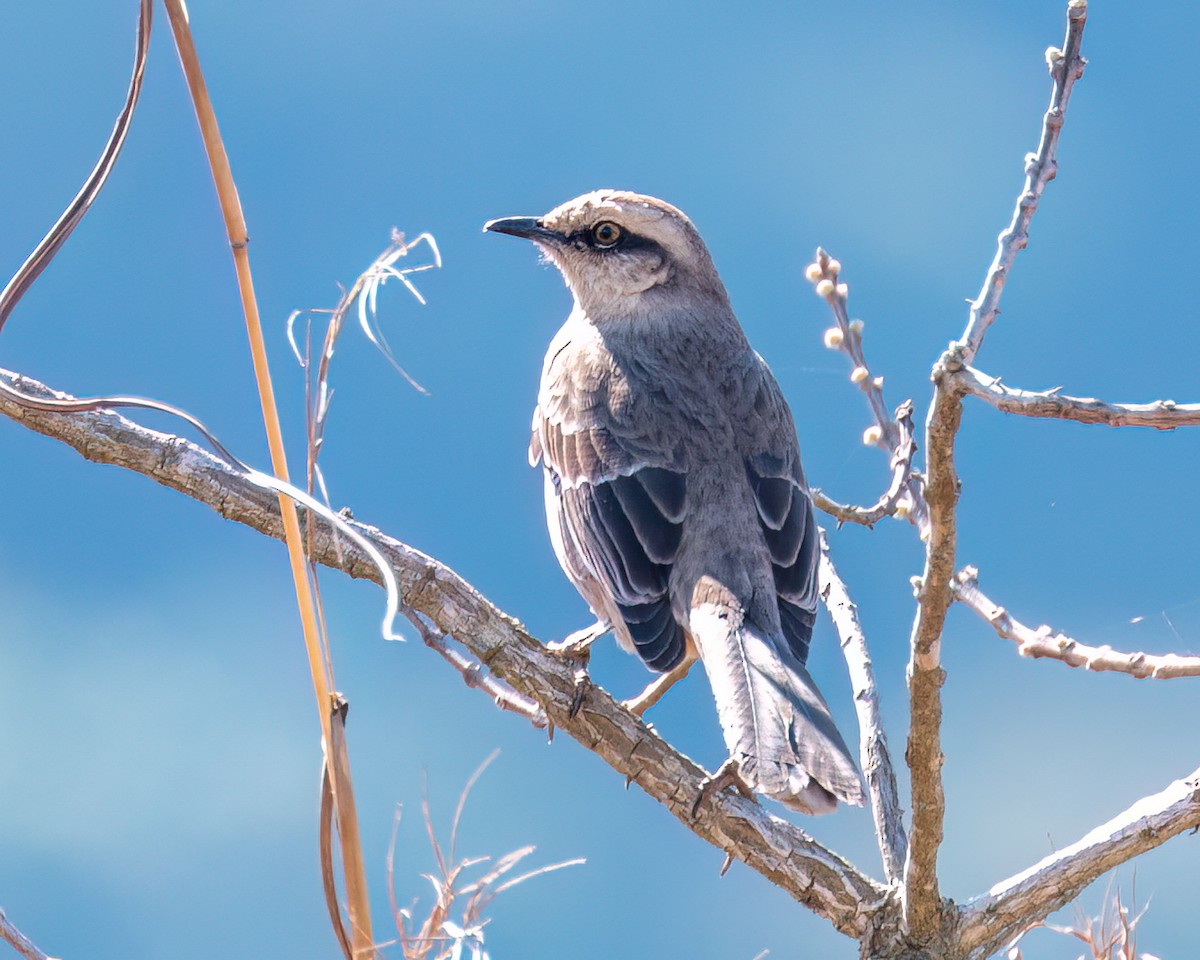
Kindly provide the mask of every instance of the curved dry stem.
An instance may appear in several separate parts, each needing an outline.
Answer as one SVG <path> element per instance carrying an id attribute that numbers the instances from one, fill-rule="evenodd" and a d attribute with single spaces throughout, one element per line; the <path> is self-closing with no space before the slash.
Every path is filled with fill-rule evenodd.
<path id="1" fill-rule="evenodd" d="M 7 943 L 18 953 L 27 960 L 54 960 L 41 950 L 8 920 L 3 910 L 0 910 L 0 938 Z"/>

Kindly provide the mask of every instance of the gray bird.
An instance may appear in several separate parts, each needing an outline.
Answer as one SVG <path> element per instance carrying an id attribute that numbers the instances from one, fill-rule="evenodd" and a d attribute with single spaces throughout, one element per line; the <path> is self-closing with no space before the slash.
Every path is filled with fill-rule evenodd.
<path id="1" fill-rule="evenodd" d="M 569 201 L 540 218 L 519 217 L 491 220 L 484 229 L 531 239 L 564 276 L 575 306 L 548 349 L 533 421 L 530 462 L 544 464 L 545 502 L 551 539 L 560 564 L 602 624 L 610 626 L 621 644 L 672 682 L 700 658 L 708 674 L 733 767 L 745 787 L 811 815 L 864 801 L 859 773 L 805 664 L 818 604 L 818 540 L 792 416 L 772 373 L 746 340 L 701 236 L 684 213 L 660 199 L 605 189 Z"/>

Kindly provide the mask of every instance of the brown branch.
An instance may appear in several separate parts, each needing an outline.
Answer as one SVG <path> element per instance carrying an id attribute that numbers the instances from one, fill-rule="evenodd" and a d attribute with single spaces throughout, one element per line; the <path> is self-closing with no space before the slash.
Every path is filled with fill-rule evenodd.
<path id="1" fill-rule="evenodd" d="M 820 529 L 820 582 L 821 596 L 837 630 L 850 675 L 860 730 L 860 761 L 866 778 L 877 838 L 887 881 L 894 884 L 902 878 L 908 841 L 903 824 L 903 811 L 900 805 L 894 771 L 880 712 L 879 699 L 872 663 L 857 610 L 831 559 L 825 530 Z"/>
<path id="2" fill-rule="evenodd" d="M 671 746 L 597 685 L 588 687 L 578 714 L 570 715 L 576 692 L 574 667 L 551 654 L 513 618 L 496 608 L 449 568 L 369 526 L 351 520 L 352 526 L 381 551 L 394 570 L 406 603 L 468 649 L 478 661 L 517 692 L 537 702 L 553 724 L 587 747 L 662 804 L 695 834 L 743 862 L 852 937 L 863 937 L 878 910 L 888 905 L 886 889 L 796 827 L 769 814 L 762 806 L 731 791 L 719 792 L 691 813 L 706 772 Z M 117 465 L 138 472 L 212 507 L 221 515 L 276 538 L 283 537 L 276 496 L 187 440 L 146 429 L 108 411 L 62 415 L 30 410 L 0 395 L 0 412 L 32 429 L 67 443 L 89 460 Z M 355 577 L 379 581 L 380 573 L 356 544 L 336 546 L 334 535 L 324 521 L 319 521 L 313 559 Z M 0 377 L 27 393 L 52 393 L 39 382 L 0 370 Z"/>
<path id="3" fill-rule="evenodd" d="M 954 465 L 954 441 L 961 419 L 961 399 L 944 375 L 945 367 L 941 362 L 934 370 L 935 392 L 926 426 L 926 471 L 925 498 L 929 512 L 929 525 L 921 532 L 926 542 L 926 560 L 917 590 L 918 606 L 911 634 L 908 672 L 910 726 L 905 757 L 911 773 L 912 822 L 904 882 L 904 915 L 909 933 L 919 942 L 933 938 L 942 922 L 943 910 L 937 876 L 937 853 L 942 841 L 945 803 L 941 772 L 944 759 L 940 742 L 942 708 L 940 692 L 946 675 L 940 664 L 940 647 L 946 612 L 952 600 L 950 589 L 956 546 L 956 506 L 960 487 Z"/>
<path id="4" fill-rule="evenodd" d="M 871 527 L 885 516 L 903 516 L 908 505 L 903 503 L 905 496 L 909 493 L 912 480 L 912 462 L 917 449 L 913 434 L 912 414 L 913 409 L 911 400 L 907 400 L 897 409 L 895 421 L 898 429 L 896 444 L 891 459 L 892 479 L 889 487 L 874 505 L 867 507 L 841 504 L 828 497 L 819 488 L 809 488 L 814 506 L 837 519 L 839 524 L 850 522 Z"/>
<path id="5" fill-rule="evenodd" d="M 938 888 L 937 853 L 943 838 L 945 800 L 940 772 L 944 759 L 940 745 L 941 704 L 940 691 L 945 675 L 940 663 L 940 644 L 947 609 L 953 600 L 952 579 L 956 547 L 956 508 L 959 486 L 954 464 L 954 442 L 961 419 L 964 388 L 954 376 L 976 356 L 997 313 L 1007 275 L 1017 255 L 1028 244 L 1029 226 L 1046 184 L 1056 175 L 1055 155 L 1071 89 L 1084 70 L 1081 43 L 1087 10 L 1086 0 L 1068 0 L 1065 46 L 1047 52 L 1047 62 L 1053 82 L 1049 107 L 1044 117 L 1038 149 L 1027 158 L 1024 183 L 1010 225 L 999 237 L 996 255 L 988 270 L 979 296 L 971 305 L 964 336 L 945 352 L 933 368 L 934 395 L 926 425 L 926 498 L 929 508 L 929 527 L 919 527 L 926 542 L 926 563 L 917 589 L 918 609 L 913 628 L 908 676 L 910 695 L 910 730 L 906 755 L 912 778 L 912 825 L 904 888 L 904 918 L 911 936 L 919 942 L 933 938 L 947 919 Z"/>
<path id="6" fill-rule="evenodd" d="M 1075 668 L 1083 668 L 1090 671 L 1123 673 L 1138 679 L 1169 679 L 1200 676 L 1200 657 L 1169 654 L 1124 653 L 1107 646 L 1094 647 L 1080 643 L 1044 625 L 1034 629 L 1014 619 L 1005 608 L 997 605 L 983 594 L 979 586 L 977 568 L 967 566 L 955 578 L 953 586 L 954 597 L 989 623 L 1000 637 L 1017 643 L 1019 655 L 1027 657 L 1053 659 Z"/>
<path id="7" fill-rule="evenodd" d="M 999 303 L 1007 277 L 1017 255 L 1028 243 L 1030 223 L 1046 186 L 1057 174 L 1056 151 L 1070 95 L 1075 82 L 1082 76 L 1086 62 L 1081 53 L 1081 42 L 1087 14 L 1087 0 L 1069 0 L 1066 36 L 1062 49 L 1050 48 L 1045 56 L 1053 83 L 1049 107 L 1044 115 L 1041 136 L 1037 150 L 1026 157 L 1025 182 L 1016 204 L 1011 223 L 998 237 L 996 254 L 986 275 L 980 294 L 971 304 L 968 324 L 960 343 L 962 362 L 971 363 L 980 349 L 987 332 L 999 312 Z"/>
<path id="8" fill-rule="evenodd" d="M 1200 768 L 1152 796 L 1145 797 L 1070 846 L 1046 858 L 1025 871 L 995 885 L 990 891 L 965 905 L 960 933 L 965 960 L 984 960 L 1027 927 L 1073 900 L 1087 885 L 1106 872 L 1163 843 L 1186 830 L 1200 828 Z"/>
<path id="9" fill-rule="evenodd" d="M 1010 387 L 974 368 L 965 367 L 954 374 L 957 382 L 965 392 L 984 400 L 1001 411 L 1029 417 L 1063 419 L 1088 424 L 1100 424 L 1117 427 L 1130 426 L 1169 430 L 1179 427 L 1200 425 L 1200 403 L 1177 403 L 1172 400 L 1161 400 L 1143 404 L 1109 403 L 1093 398 L 1079 398 L 1058 394 L 1057 389 L 1034 392 Z"/>
<path id="10" fill-rule="evenodd" d="M 4 911 L 0 908 L 0 938 L 9 944 L 18 953 L 27 960 L 54 960 L 43 952 L 7 919 Z"/>

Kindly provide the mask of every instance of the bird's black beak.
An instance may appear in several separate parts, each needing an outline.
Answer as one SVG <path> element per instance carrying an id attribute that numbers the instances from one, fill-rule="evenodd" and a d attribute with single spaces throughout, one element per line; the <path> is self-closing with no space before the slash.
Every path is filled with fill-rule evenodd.
<path id="1" fill-rule="evenodd" d="M 530 217 L 511 217 L 490 220 L 483 226 L 484 232 L 493 232 L 511 235 L 532 240 L 545 242 L 560 243 L 563 239 L 562 235 L 555 231 L 543 226 L 539 219 Z"/>

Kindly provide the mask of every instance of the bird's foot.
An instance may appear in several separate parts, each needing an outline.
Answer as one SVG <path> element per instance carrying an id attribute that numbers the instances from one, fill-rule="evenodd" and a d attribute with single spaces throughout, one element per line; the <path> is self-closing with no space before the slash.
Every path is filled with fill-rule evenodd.
<path id="1" fill-rule="evenodd" d="M 720 791 L 729 787 L 734 787 L 743 797 L 753 800 L 754 796 L 753 791 L 741 776 L 739 763 L 736 758 L 731 756 L 725 760 L 714 774 L 705 777 L 701 784 L 696 798 L 691 807 L 691 818 L 695 818 L 702 802 Z"/>
<path id="2" fill-rule="evenodd" d="M 586 665 L 589 657 L 592 644 L 611 628 L 608 624 L 598 620 L 596 623 L 572 633 L 563 640 L 552 642 L 546 645 L 547 650 L 560 659 L 580 661 Z"/>
<path id="3" fill-rule="evenodd" d="M 591 645 L 610 628 L 608 624 L 598 621 L 591 626 L 574 632 L 563 640 L 547 644 L 547 650 L 558 659 L 575 664 L 574 691 L 567 715 L 572 719 L 578 714 L 587 691 L 591 684 L 588 672 Z"/>

